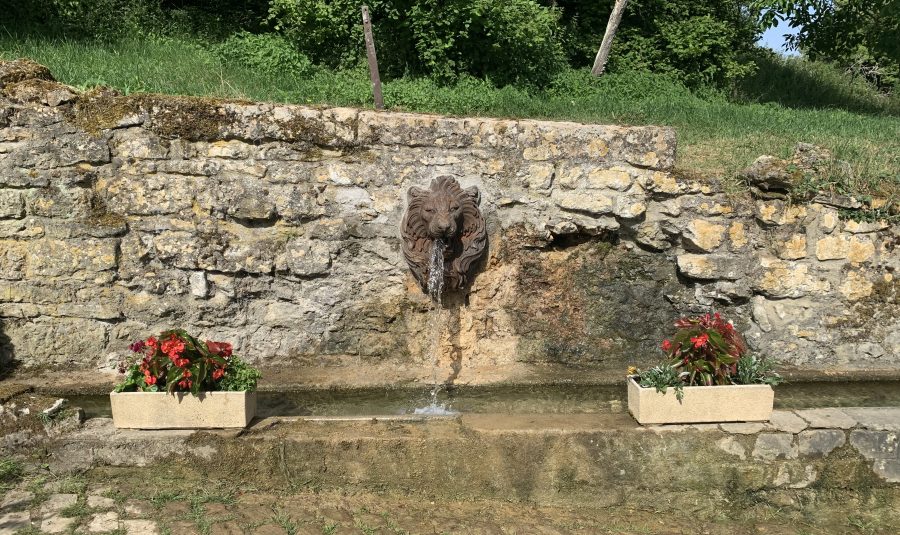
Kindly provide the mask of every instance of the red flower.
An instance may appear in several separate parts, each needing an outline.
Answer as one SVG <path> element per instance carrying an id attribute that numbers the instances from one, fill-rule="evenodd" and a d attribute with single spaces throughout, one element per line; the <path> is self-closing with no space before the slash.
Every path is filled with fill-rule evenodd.
<path id="1" fill-rule="evenodd" d="M 709 335 L 707 333 L 703 333 L 698 336 L 691 338 L 691 342 L 694 344 L 694 348 L 699 348 L 704 347 L 707 343 L 709 339 Z"/>
<path id="2" fill-rule="evenodd" d="M 664 351 L 668 351 L 672 348 L 672 344 L 670 340 L 666 339 L 662 342 L 661 346 Z"/>
<path id="3" fill-rule="evenodd" d="M 138 340 L 130 345 L 129 347 L 131 351 L 137 353 L 141 352 L 144 348 L 146 343 L 142 340 Z"/>
<path id="4" fill-rule="evenodd" d="M 218 380 L 223 377 L 225 373 L 223 369 L 219 368 L 215 370 L 214 370 L 212 374 L 213 381 L 214 380 Z"/>
<path id="5" fill-rule="evenodd" d="M 158 342 L 156 338 L 151 336 L 151 337 L 146 340 L 146 344 L 145 345 L 151 349 L 151 353 L 155 353 L 158 347 Z"/>
<path id="6" fill-rule="evenodd" d="M 186 358 L 177 358 L 177 357 L 172 359 L 173 363 L 177 366 L 183 368 L 187 367 L 190 363 L 190 360 Z"/>
<path id="7" fill-rule="evenodd" d="M 161 348 L 163 352 L 173 359 L 181 356 L 185 348 L 185 343 L 174 334 L 162 343 Z"/>
<path id="8" fill-rule="evenodd" d="M 178 382 L 178 386 L 179 386 L 184 389 L 190 389 L 192 382 L 190 379 L 184 379 Z"/>
<path id="9" fill-rule="evenodd" d="M 144 370 L 145 379 L 145 383 L 149 385 L 153 385 L 157 383 L 157 377 L 153 376 L 150 372 L 149 370 Z"/>
<path id="10" fill-rule="evenodd" d="M 226 358 L 232 355 L 232 344 L 225 342 L 219 342 L 207 341 L 206 343 L 209 351 L 217 356 L 226 357 Z"/>

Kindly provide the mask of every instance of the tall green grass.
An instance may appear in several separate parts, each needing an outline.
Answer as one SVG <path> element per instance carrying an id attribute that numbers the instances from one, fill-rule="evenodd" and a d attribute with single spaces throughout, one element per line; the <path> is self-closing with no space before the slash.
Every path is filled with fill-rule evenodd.
<path id="1" fill-rule="evenodd" d="M 900 189 L 900 120 L 890 99 L 881 101 L 857 95 L 870 101 L 864 113 L 840 109 L 801 95 L 791 98 L 809 105 L 788 107 L 793 101 L 736 103 L 715 92 L 698 96 L 670 78 L 646 73 L 617 74 L 594 78 L 586 71 L 569 70 L 557 77 L 549 88 L 537 91 L 514 87 L 495 88 L 483 80 L 465 79 L 446 87 L 429 80 L 403 78 L 384 83 L 385 102 L 389 109 L 462 115 L 569 120 L 588 123 L 659 124 L 675 126 L 679 134 L 679 167 L 706 176 L 728 180 L 760 154 L 788 156 L 797 142 L 803 141 L 825 146 L 853 166 L 853 183 L 844 188 L 856 193 L 898 196 Z M 124 91 L 226 97 L 291 103 L 370 107 L 372 102 L 367 72 L 363 69 L 338 72 L 313 68 L 298 74 L 257 70 L 219 55 L 216 47 L 185 39 L 160 38 L 107 43 L 12 36 L 0 34 L 0 57 L 29 57 L 49 67 L 59 81 L 81 88 L 104 85 Z M 816 71 L 808 71 L 811 85 L 816 83 Z M 788 89 L 771 89 L 774 96 L 787 93 Z"/>

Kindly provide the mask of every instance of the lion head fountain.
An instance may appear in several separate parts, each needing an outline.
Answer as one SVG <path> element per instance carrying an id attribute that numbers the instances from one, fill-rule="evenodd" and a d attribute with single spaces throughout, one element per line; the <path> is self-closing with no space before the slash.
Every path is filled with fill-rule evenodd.
<path id="1" fill-rule="evenodd" d="M 479 209 L 480 193 L 476 187 L 462 188 L 452 176 L 442 176 L 433 180 L 428 190 L 412 186 L 408 191 L 408 204 L 401 228 L 403 253 L 413 274 L 424 291 L 428 292 L 428 285 L 432 251 L 436 240 L 443 244 L 443 288 L 454 290 L 462 288 L 470 281 L 474 265 L 486 251 L 487 237 L 484 219 Z"/>

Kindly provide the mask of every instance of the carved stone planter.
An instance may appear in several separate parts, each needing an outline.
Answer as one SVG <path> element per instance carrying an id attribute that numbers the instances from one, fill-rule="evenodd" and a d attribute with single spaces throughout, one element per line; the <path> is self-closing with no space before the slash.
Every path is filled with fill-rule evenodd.
<path id="1" fill-rule="evenodd" d="M 673 388 L 668 388 L 664 394 L 658 392 L 653 388 L 643 388 L 631 377 L 628 377 L 628 410 L 640 424 L 700 423 L 769 421 L 773 410 L 774 392 L 770 385 L 734 385 L 685 387 L 682 402 L 678 401 Z"/>
<path id="2" fill-rule="evenodd" d="M 256 392 L 201 392 L 199 396 L 194 396 L 189 393 L 141 392 L 110 393 L 113 421 L 115 428 L 140 429 L 244 428 L 254 417 L 256 412 L 257 398 Z"/>

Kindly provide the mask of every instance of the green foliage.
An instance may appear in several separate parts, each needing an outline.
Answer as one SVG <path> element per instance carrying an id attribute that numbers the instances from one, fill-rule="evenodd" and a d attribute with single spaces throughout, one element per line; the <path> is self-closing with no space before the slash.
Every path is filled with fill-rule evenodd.
<path id="1" fill-rule="evenodd" d="M 218 385 L 219 389 L 225 391 L 252 391 L 256 390 L 258 380 L 262 377 L 260 372 L 238 357 L 232 357 L 225 369 L 225 375 Z"/>
<path id="2" fill-rule="evenodd" d="M 756 384 L 766 384 L 774 386 L 781 384 L 784 380 L 775 370 L 775 362 L 768 358 L 760 358 L 753 355 L 742 356 L 738 361 L 736 372 L 732 378 L 735 384 L 749 385 Z"/>
<path id="3" fill-rule="evenodd" d="M 811 59 L 821 59 L 840 62 L 844 67 L 882 87 L 895 87 L 900 78 L 900 2 L 892 0 L 757 0 L 752 2 L 753 8 L 765 10 L 760 19 L 761 26 L 765 28 L 777 26 L 779 22 L 787 22 L 789 26 L 797 30 L 796 34 L 788 36 L 787 43 L 791 48 L 802 51 Z"/>
<path id="4" fill-rule="evenodd" d="M 255 34 L 246 31 L 242 31 L 231 36 L 217 47 L 217 51 L 227 60 L 236 61 L 252 69 L 271 75 L 276 75 L 280 73 L 290 73 L 296 76 L 302 76 L 310 73 L 313 69 L 313 65 L 307 56 L 297 50 L 287 39 L 280 35 L 271 33 Z"/>
<path id="5" fill-rule="evenodd" d="M 168 392 L 182 391 L 197 395 L 202 391 L 233 390 L 253 390 L 260 376 L 259 372 L 237 357 L 232 355 L 232 347 L 230 343 L 198 340 L 182 329 L 174 329 L 161 332 L 158 338 L 153 336 L 130 345 L 131 350 L 141 356 L 140 361 L 128 369 L 122 382 L 116 386 L 115 392 L 140 391 L 150 392 L 164 389 Z"/>
<path id="6" fill-rule="evenodd" d="M 268 23 L 295 44 L 315 62 L 335 68 L 351 68 L 363 61 L 365 55 L 360 6 L 367 3 L 371 13 L 381 72 L 389 77 L 408 74 L 433 76 L 446 82 L 464 74 L 486 78 L 499 85 L 514 83 L 542 85 L 565 66 L 564 55 L 558 38 L 558 11 L 538 5 L 534 0 L 397 0 L 271 0 Z"/>
<path id="7" fill-rule="evenodd" d="M 759 35 L 759 29 L 755 13 L 747 9 L 743 2 L 732 0 L 716 0 L 705 2 L 689 0 L 631 0 L 626 9 L 615 41 L 607 70 L 611 72 L 642 70 L 673 75 L 692 87 L 707 85 L 726 86 L 754 71 L 754 64 L 746 56 L 754 47 Z M 592 63 L 604 33 L 613 2 L 598 2 L 594 0 L 546 0 L 562 9 L 563 40 L 571 65 L 586 66 Z"/>
<path id="8" fill-rule="evenodd" d="M 24 470 L 21 464 L 17 460 L 9 458 L 0 459 L 0 484 L 4 484 L 16 482 L 22 477 Z"/>
<path id="9" fill-rule="evenodd" d="M 742 80 L 737 87 L 737 99 L 744 102 L 774 102 L 790 107 L 820 109 L 844 109 L 860 113 L 892 115 L 900 115 L 900 94 L 887 95 L 862 78 L 854 75 L 834 62 L 814 61 L 799 57 L 786 57 L 771 51 L 762 49 L 754 53 L 753 59 L 759 67 L 756 72 Z"/>
<path id="10" fill-rule="evenodd" d="M 681 378 L 681 373 L 674 367 L 666 364 L 662 364 L 643 371 L 638 374 L 638 382 L 641 387 L 646 388 L 654 388 L 657 392 L 665 394 L 667 388 L 671 387 L 675 389 L 676 398 L 680 401 L 683 399 L 684 392 L 683 391 L 684 383 Z"/>
<path id="11" fill-rule="evenodd" d="M 746 347 L 743 339 L 730 323 L 723 319 L 718 313 L 695 317 L 678 319 L 675 323 L 676 331 L 673 337 L 663 341 L 662 348 L 668 358 L 667 362 L 638 373 L 637 380 L 642 388 L 655 388 L 657 392 L 665 393 L 667 388 L 674 387 L 678 401 L 683 399 L 683 387 L 687 386 L 743 384 L 763 384 L 778 385 L 783 379 L 774 370 L 775 363 L 771 360 L 745 355 Z"/>

